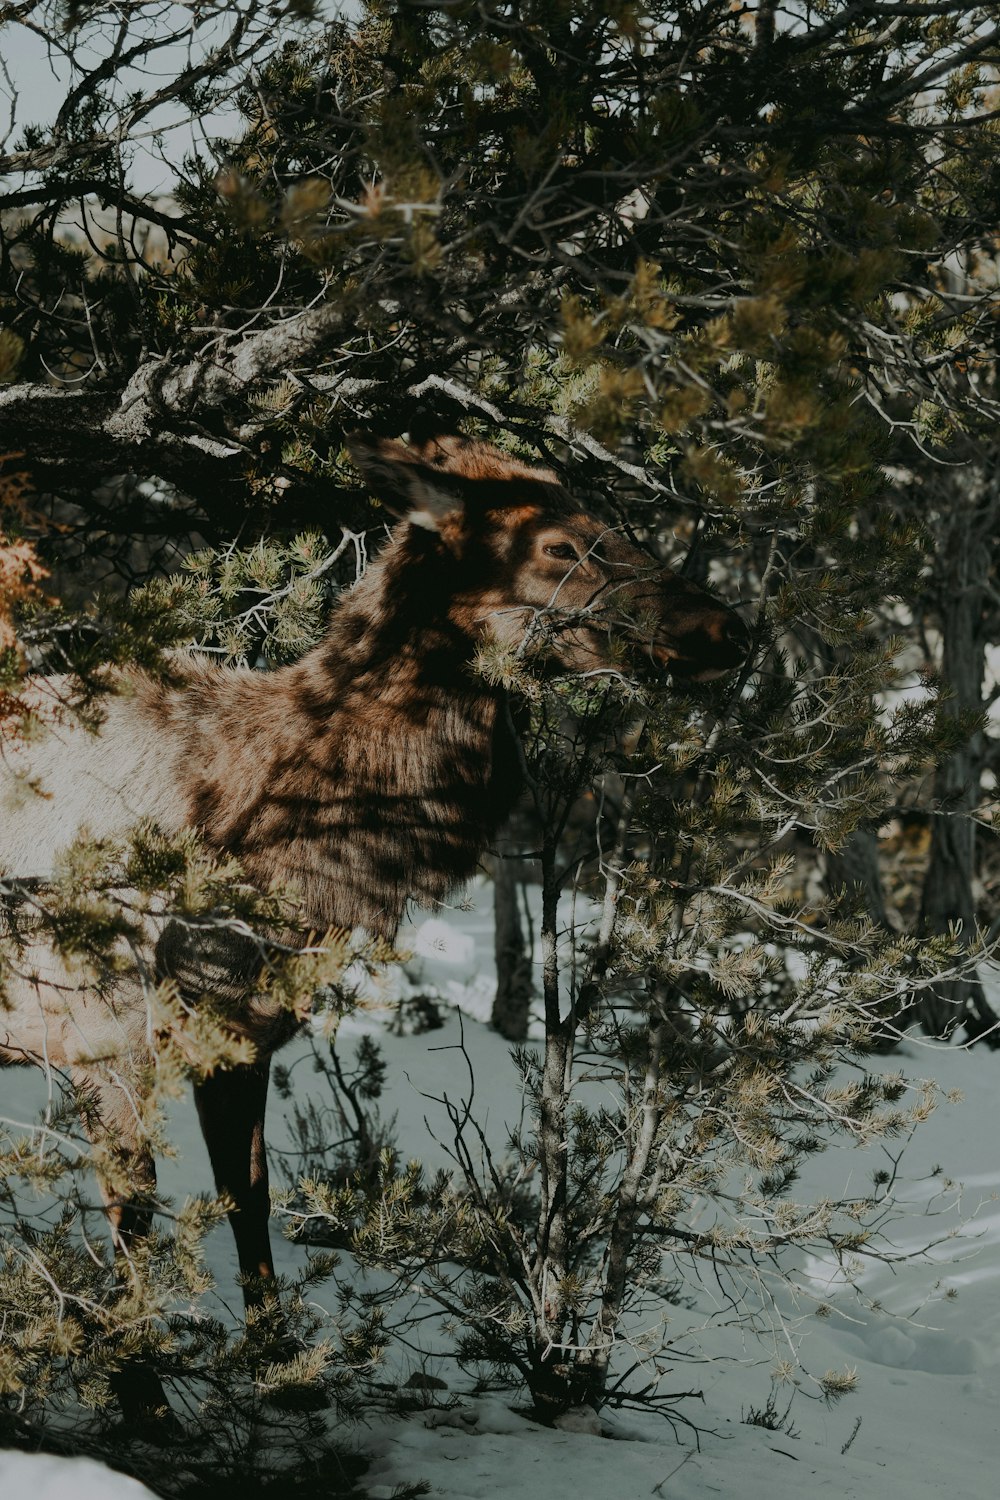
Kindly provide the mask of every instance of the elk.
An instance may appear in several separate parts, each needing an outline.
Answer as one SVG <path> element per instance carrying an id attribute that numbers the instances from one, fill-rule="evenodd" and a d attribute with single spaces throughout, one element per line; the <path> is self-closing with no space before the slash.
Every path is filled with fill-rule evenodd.
<path id="1" fill-rule="evenodd" d="M 375 493 L 400 517 L 387 544 L 358 583 L 340 598 L 322 641 L 294 664 L 269 673 L 223 668 L 186 657 L 168 682 L 135 673 L 110 702 L 99 733 L 76 727 L 55 730 L 35 748 L 11 750 L 4 765 L 25 759 L 47 796 L 0 796 L 0 863 L 12 879 L 49 873 L 58 850 L 83 827 L 94 837 L 115 836 L 146 817 L 170 832 L 193 827 L 214 854 L 235 857 L 251 883 L 295 886 L 307 922 L 317 930 L 358 928 L 392 939 L 409 900 L 432 905 L 472 874 L 520 789 L 518 749 L 504 693 L 470 668 L 486 632 L 516 647 L 543 611 L 552 625 L 552 656 L 563 671 L 598 670 L 611 664 L 610 633 L 625 637 L 657 666 L 698 679 L 716 676 L 744 660 L 748 638 L 739 617 L 703 589 L 663 566 L 573 500 L 552 470 L 528 465 L 486 444 L 445 437 L 408 447 L 401 440 L 354 439 L 353 457 Z M 123 1255 L 149 1224 L 156 1169 L 128 1099 L 150 1059 L 146 1004 L 138 975 L 119 977 L 112 995 L 87 992 L 49 949 L 39 944 L 5 980 L 6 1001 L 0 1009 L 0 1063 L 52 1066 L 85 1087 L 127 1161 L 134 1190 L 127 1202 L 102 1185 L 116 1249 Z M 268 1232 L 269 1196 L 263 1132 L 270 1057 L 293 1031 L 287 1012 L 258 990 L 259 950 L 244 937 L 200 938 L 169 920 L 151 939 L 153 973 L 174 979 L 192 1004 L 209 989 L 228 993 L 234 1029 L 253 1043 L 255 1063 L 213 1073 L 195 1086 L 196 1102 L 218 1189 L 229 1198 L 245 1302 L 252 1306 L 274 1273 Z"/>

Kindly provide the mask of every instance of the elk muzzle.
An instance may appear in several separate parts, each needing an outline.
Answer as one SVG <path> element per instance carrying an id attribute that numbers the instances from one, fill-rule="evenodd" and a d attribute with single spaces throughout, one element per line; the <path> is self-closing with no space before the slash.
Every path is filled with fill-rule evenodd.
<path id="1" fill-rule="evenodd" d="M 750 633 L 741 618 L 732 610 L 716 605 L 712 612 L 682 630 L 671 631 L 669 641 L 653 641 L 651 655 L 675 676 L 694 681 L 709 681 L 721 676 L 739 666 L 745 661 L 751 646 Z"/>

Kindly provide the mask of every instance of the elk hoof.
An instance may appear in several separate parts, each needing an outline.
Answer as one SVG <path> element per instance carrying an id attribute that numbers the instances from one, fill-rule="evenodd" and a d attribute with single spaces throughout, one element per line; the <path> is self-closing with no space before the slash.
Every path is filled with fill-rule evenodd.
<path id="1" fill-rule="evenodd" d="M 122 1430 L 134 1437 L 159 1445 L 168 1445 L 181 1439 L 184 1435 L 182 1424 L 170 1407 L 159 1378 L 153 1370 L 147 1366 L 127 1365 L 111 1377 L 110 1382 L 122 1414 Z"/>

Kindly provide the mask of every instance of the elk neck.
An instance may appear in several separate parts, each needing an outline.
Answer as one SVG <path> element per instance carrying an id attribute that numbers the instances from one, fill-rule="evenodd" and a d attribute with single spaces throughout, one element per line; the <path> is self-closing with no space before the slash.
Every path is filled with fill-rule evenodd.
<path id="1" fill-rule="evenodd" d="M 427 905 L 443 899 L 475 870 L 479 857 L 507 815 L 520 787 L 518 754 L 503 693 L 487 686 L 471 669 L 474 642 L 450 617 L 458 564 L 404 529 L 339 604 L 321 643 L 293 666 L 269 673 L 196 667 L 183 687 L 164 694 L 155 712 L 170 719 L 178 752 L 175 772 L 188 818 L 217 852 L 236 855 L 252 879 L 295 887 L 303 897 L 306 919 L 320 928 L 363 926 L 372 932 L 393 936 L 410 896 Z"/>

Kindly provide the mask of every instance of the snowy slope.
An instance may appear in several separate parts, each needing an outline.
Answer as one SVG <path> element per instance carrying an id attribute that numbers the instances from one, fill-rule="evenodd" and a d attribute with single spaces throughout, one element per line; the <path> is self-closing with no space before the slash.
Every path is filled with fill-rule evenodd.
<path id="1" fill-rule="evenodd" d="M 65 1458 L 44 1454 L 32 1455 L 18 1452 L 0 1452 L 0 1495 L 5 1500 L 140 1500 L 153 1494 L 144 1485 L 126 1476 L 115 1473 L 102 1464 L 86 1458 Z"/>

